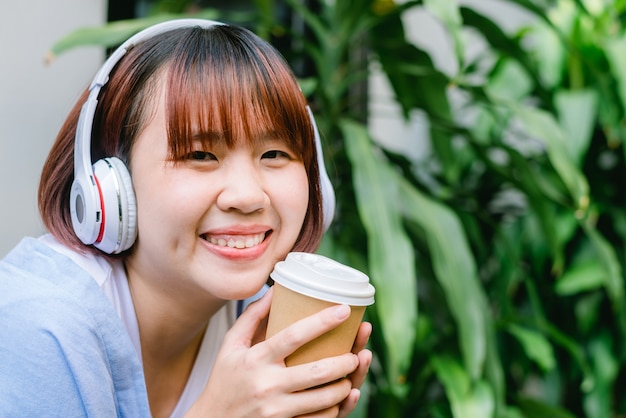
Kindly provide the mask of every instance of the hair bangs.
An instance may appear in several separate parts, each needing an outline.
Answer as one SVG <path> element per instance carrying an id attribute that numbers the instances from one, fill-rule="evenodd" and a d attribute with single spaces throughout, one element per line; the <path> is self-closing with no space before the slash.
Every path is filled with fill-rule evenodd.
<path id="1" fill-rule="evenodd" d="M 287 64 L 271 49 L 265 48 L 261 42 L 250 45 L 249 39 L 242 40 L 239 34 L 224 34 L 226 28 L 212 28 L 210 36 L 200 31 L 196 36 L 190 36 L 187 42 L 194 42 L 193 48 L 182 44 L 181 51 L 169 66 L 168 73 L 166 107 L 171 158 L 176 161 L 184 158 L 192 149 L 194 140 L 200 138 L 220 138 L 231 148 L 240 141 L 259 141 L 269 137 L 285 142 L 295 154 L 305 162 L 315 154 L 313 126 L 307 111 L 306 102 Z M 284 65 L 275 65 L 279 61 Z"/>

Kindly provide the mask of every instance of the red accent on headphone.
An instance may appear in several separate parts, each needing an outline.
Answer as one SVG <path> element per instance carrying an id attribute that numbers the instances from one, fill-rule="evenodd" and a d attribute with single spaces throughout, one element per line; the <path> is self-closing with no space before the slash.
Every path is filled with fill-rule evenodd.
<path id="1" fill-rule="evenodd" d="M 99 243 L 100 242 L 101 242 L 104 234 L 105 224 L 105 212 L 104 201 L 102 191 L 97 177 L 94 174 L 94 180 L 95 180 L 100 199 L 101 209 L 101 220 L 100 229 L 98 235 L 95 242 Z"/>

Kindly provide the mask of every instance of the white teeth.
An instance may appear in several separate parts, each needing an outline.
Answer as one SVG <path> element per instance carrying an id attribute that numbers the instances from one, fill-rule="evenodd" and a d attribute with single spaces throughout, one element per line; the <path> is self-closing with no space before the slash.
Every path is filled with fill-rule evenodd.
<path id="1" fill-rule="evenodd" d="M 226 247 L 235 248 L 241 249 L 254 247 L 264 240 L 265 236 L 265 233 L 255 235 L 235 238 L 231 237 L 227 239 L 225 238 L 220 238 L 210 237 L 209 242 L 215 245 Z"/>

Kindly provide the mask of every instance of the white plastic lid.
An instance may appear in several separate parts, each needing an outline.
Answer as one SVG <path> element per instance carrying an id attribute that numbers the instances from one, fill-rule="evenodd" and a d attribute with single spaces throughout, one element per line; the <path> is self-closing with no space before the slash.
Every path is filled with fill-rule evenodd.
<path id="1" fill-rule="evenodd" d="M 273 280 L 288 289 L 315 298 L 335 303 L 346 304 L 354 306 L 367 306 L 374 303 L 375 288 L 369 283 L 368 276 L 357 270 L 324 256 L 309 253 L 293 252 L 288 254 L 285 260 L 278 262 L 270 276 Z"/>

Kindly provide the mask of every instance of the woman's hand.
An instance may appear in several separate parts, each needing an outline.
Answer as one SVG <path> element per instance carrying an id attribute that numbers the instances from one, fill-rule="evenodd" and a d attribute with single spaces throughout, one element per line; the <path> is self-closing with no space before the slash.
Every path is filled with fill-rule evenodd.
<path id="1" fill-rule="evenodd" d="M 363 382 L 371 361 L 371 352 L 364 349 L 372 327 L 366 323 L 361 324 L 353 349 L 351 353 L 290 367 L 285 367 L 285 358 L 302 345 L 341 324 L 350 315 L 347 306 L 335 306 L 303 319 L 266 340 L 257 342 L 263 333 L 270 306 L 272 292 L 271 288 L 262 299 L 250 305 L 227 334 L 220 350 L 205 390 L 189 412 L 188 416 L 266 417 L 345 417 L 354 409 L 360 395 L 359 388 Z"/>
<path id="2" fill-rule="evenodd" d="M 357 369 L 348 376 L 352 383 L 352 389 L 349 395 L 340 405 L 340 412 L 338 417 L 347 417 L 355 408 L 360 397 L 360 388 L 364 382 L 372 360 L 372 355 L 371 351 L 365 348 L 372 331 L 372 325 L 367 322 L 363 322 L 360 326 L 353 347 L 352 352 L 356 354 L 359 360 Z"/>

